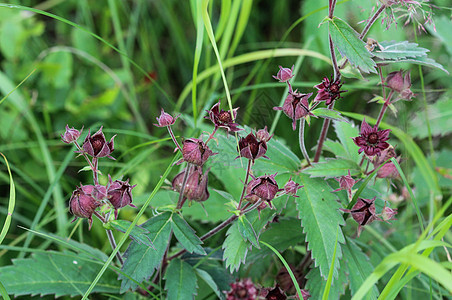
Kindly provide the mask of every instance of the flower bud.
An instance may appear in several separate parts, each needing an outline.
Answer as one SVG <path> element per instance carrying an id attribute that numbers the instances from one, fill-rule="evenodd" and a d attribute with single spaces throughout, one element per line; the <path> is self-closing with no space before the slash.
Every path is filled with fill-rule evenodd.
<path id="1" fill-rule="evenodd" d="M 118 209 L 119 209 L 128 205 L 135 207 L 131 204 L 132 202 L 132 190 L 136 185 L 131 186 L 129 183 L 129 179 L 126 181 L 117 180 L 113 181 L 112 180 L 110 175 L 108 175 L 109 181 L 109 185 L 107 191 L 108 198 L 110 203 L 111 203 L 115 210 L 115 219 L 117 219 Z"/>
<path id="2" fill-rule="evenodd" d="M 410 74 L 409 70 L 404 76 L 402 70 L 394 72 L 392 72 L 387 75 L 386 80 L 386 86 L 399 93 L 401 98 L 403 99 L 410 100 L 414 95 L 414 93 L 410 90 L 411 86 L 411 81 Z"/>
<path id="3" fill-rule="evenodd" d="M 205 201 L 209 198 L 208 185 L 208 178 L 209 168 L 203 175 L 201 167 L 195 167 L 190 170 L 187 178 L 183 194 L 187 199 L 192 200 L 199 202 Z M 186 171 L 186 168 L 183 171 L 175 176 L 172 182 L 172 188 L 178 192 L 181 191 Z"/>
<path id="4" fill-rule="evenodd" d="M 389 220 L 394 219 L 393 217 L 397 214 L 397 209 L 391 209 L 390 207 L 386 207 L 386 202 L 385 205 L 380 216 L 381 216 L 382 220 L 386 222 Z"/>
<path id="5" fill-rule="evenodd" d="M 400 177 L 400 175 L 396 167 L 393 162 L 388 162 L 380 168 L 377 172 L 377 178 L 386 178 L 395 179 Z M 375 168 L 379 167 L 382 164 L 388 160 L 392 158 L 396 157 L 396 153 L 394 147 L 390 145 L 388 148 L 381 152 L 381 155 L 374 158 L 373 163 Z M 399 157 L 395 159 L 399 162 L 401 161 L 400 157 Z"/>
<path id="6" fill-rule="evenodd" d="M 280 83 L 286 82 L 291 79 L 294 75 L 293 76 L 294 64 L 291 69 L 287 68 L 283 68 L 282 66 L 279 66 L 280 70 L 278 72 L 276 76 L 273 76 L 274 79 L 279 80 Z"/>
<path id="7" fill-rule="evenodd" d="M 360 180 L 354 180 L 351 176 L 350 170 L 348 170 L 348 175 L 342 176 L 339 179 L 335 179 L 339 182 L 340 186 L 339 188 L 333 191 L 334 192 L 340 191 L 341 190 L 345 190 L 347 191 L 349 196 L 351 196 L 353 186 Z"/>
<path id="8" fill-rule="evenodd" d="M 264 129 L 257 130 L 256 137 L 258 141 L 267 142 L 273 137 L 273 133 L 271 136 L 267 130 L 267 126 L 265 126 Z"/>
<path id="9" fill-rule="evenodd" d="M 286 294 L 284 292 L 279 286 L 277 283 L 276 286 L 272 288 L 262 288 L 259 292 L 260 299 L 281 300 L 286 300 L 287 298 Z"/>
<path id="10" fill-rule="evenodd" d="M 158 123 L 153 125 L 159 127 L 165 127 L 173 125 L 179 116 L 173 117 L 169 114 L 165 112 L 164 111 L 162 107 L 160 116 L 156 118 L 157 122 Z"/>
<path id="11" fill-rule="evenodd" d="M 191 163 L 197 166 L 201 166 L 207 161 L 209 157 L 218 154 L 212 152 L 208 146 L 200 139 L 189 138 L 185 140 L 184 139 L 182 152 L 183 160 L 189 163 Z"/>
<path id="12" fill-rule="evenodd" d="M 258 140 L 254 134 L 250 133 L 244 138 L 242 137 L 239 141 L 239 147 L 240 153 L 239 157 L 244 157 L 253 161 L 261 157 L 268 158 L 265 154 L 267 150 L 267 145 L 265 139 L 266 135 L 261 133 L 265 140 Z M 268 137 L 269 140 L 272 137 Z"/>
<path id="13" fill-rule="evenodd" d="M 64 134 L 61 135 L 62 140 L 63 142 L 68 144 L 74 142 L 80 137 L 81 133 L 83 130 L 83 128 L 79 131 L 75 129 L 73 128 L 75 127 L 69 128 L 68 124 L 67 126 L 66 124 L 66 129 Z"/>
<path id="14" fill-rule="evenodd" d="M 310 112 L 308 100 L 312 93 L 305 94 L 299 93 L 297 90 L 289 93 L 282 107 L 274 107 L 273 110 L 282 110 L 285 114 L 285 115 L 293 120 L 292 126 L 294 131 L 296 128 L 296 121 L 304 117 L 311 116 L 315 116 Z"/>
<path id="15" fill-rule="evenodd" d="M 270 202 L 275 197 L 277 192 L 280 191 L 277 183 L 274 178 L 278 174 L 276 173 L 272 175 L 266 175 L 255 178 L 248 183 L 247 188 L 247 195 L 244 197 L 247 199 L 253 199 L 253 196 L 256 196 L 265 201 Z"/>
<path id="16" fill-rule="evenodd" d="M 92 215 L 97 207 L 101 206 L 103 204 L 98 201 L 88 192 L 92 190 L 92 186 L 80 186 L 82 187 L 77 187 L 75 191 L 73 191 L 72 195 L 69 201 L 69 212 L 75 216 L 73 222 L 78 218 L 88 218 L 89 226 L 89 231 L 92 226 Z"/>
<path id="17" fill-rule="evenodd" d="M 326 101 L 326 105 L 329 105 L 339 98 L 341 98 L 340 94 L 347 91 L 342 91 L 340 90 L 343 84 L 339 79 L 335 81 L 331 80 L 326 77 L 324 77 L 322 82 L 314 87 L 318 89 L 318 91 L 314 101 Z"/>
<path id="18" fill-rule="evenodd" d="M 83 150 L 89 155 L 96 158 L 107 157 L 113 159 L 115 159 L 109 155 L 114 151 L 114 139 L 116 135 L 114 135 L 108 144 L 102 131 L 102 126 L 94 135 L 90 136 L 90 130 L 85 140 L 83 146 Z"/>
<path id="19" fill-rule="evenodd" d="M 359 224 L 358 229 L 358 238 L 362 232 L 363 226 L 367 225 L 371 223 L 375 220 L 380 219 L 376 215 L 376 211 L 374 202 L 376 198 L 375 196 L 373 199 L 367 199 L 359 198 L 351 210 L 345 209 L 340 209 L 345 212 L 350 213 L 354 220 Z"/>
<path id="20" fill-rule="evenodd" d="M 301 186 L 297 183 L 290 179 L 289 180 L 285 185 L 284 188 L 285 193 L 290 195 L 294 197 L 300 197 L 296 195 L 298 189 L 300 189 L 304 186 Z"/>

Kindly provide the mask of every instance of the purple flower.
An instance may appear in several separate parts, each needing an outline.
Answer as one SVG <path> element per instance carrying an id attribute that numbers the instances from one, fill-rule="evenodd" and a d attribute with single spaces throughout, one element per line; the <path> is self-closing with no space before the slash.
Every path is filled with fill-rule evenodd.
<path id="1" fill-rule="evenodd" d="M 393 209 L 389 207 L 386 206 L 386 202 L 385 205 L 383 209 L 381 214 L 380 215 L 383 221 L 389 223 L 388 220 L 390 220 L 394 219 L 394 216 L 398 213 L 397 210 L 398 209 Z"/>
<path id="2" fill-rule="evenodd" d="M 287 116 L 293 120 L 292 126 L 294 131 L 296 128 L 296 120 L 300 119 L 309 115 L 314 116 L 310 111 L 309 106 L 308 100 L 312 93 L 306 94 L 299 93 L 296 89 L 294 92 L 289 92 L 289 93 L 282 107 L 274 107 L 273 110 L 282 110 Z"/>
<path id="3" fill-rule="evenodd" d="M 264 140 L 257 139 L 253 133 L 248 134 L 246 137 L 240 139 L 238 144 L 239 144 L 240 155 L 238 156 L 244 157 L 253 161 L 261 157 L 268 158 L 265 154 L 267 150 L 267 146 L 266 142 L 272 137 L 261 133 L 260 136 Z"/>
<path id="4" fill-rule="evenodd" d="M 81 185 L 82 186 L 76 188 L 73 192 L 71 197 L 69 201 L 69 212 L 75 216 L 73 222 L 78 218 L 87 218 L 89 223 L 89 230 L 91 229 L 93 220 L 92 219 L 92 215 L 97 207 L 101 206 L 102 202 L 96 200 L 91 194 L 94 188 L 94 186 L 89 185 L 85 186 Z"/>
<path id="5" fill-rule="evenodd" d="M 258 290 L 253 283 L 250 278 L 246 278 L 239 281 L 238 280 L 235 282 L 230 284 L 231 289 L 227 292 L 225 290 L 226 296 L 226 300 L 256 300 L 258 296 Z"/>
<path id="6" fill-rule="evenodd" d="M 105 157 L 110 158 L 114 160 L 115 159 L 109 155 L 114 151 L 114 139 L 116 135 L 114 135 L 108 144 L 102 131 L 102 126 L 95 134 L 91 136 L 89 132 L 82 146 L 84 151 L 89 155 L 96 158 Z"/>
<path id="7" fill-rule="evenodd" d="M 334 192 L 340 191 L 341 190 L 345 190 L 347 191 L 349 196 L 351 196 L 352 189 L 353 187 L 359 180 L 355 180 L 351 177 L 350 170 L 348 170 L 348 175 L 342 176 L 338 179 L 335 179 L 339 182 L 340 186 L 339 188 L 333 191 Z"/>
<path id="8" fill-rule="evenodd" d="M 256 132 L 256 136 L 257 140 L 265 142 L 267 142 L 273 137 L 273 133 L 271 136 L 267 130 L 267 126 L 265 126 L 264 129 L 261 129 Z"/>
<path id="9" fill-rule="evenodd" d="M 380 178 L 388 178 L 393 179 L 401 177 L 396 167 L 393 162 L 389 162 L 385 164 L 377 171 L 377 177 Z M 381 165 L 388 160 L 392 158 L 396 158 L 397 161 L 400 162 L 401 158 L 397 156 L 394 148 L 390 145 L 387 149 L 383 150 L 380 155 L 375 157 L 373 161 L 374 167 L 377 168 Z"/>
<path id="10" fill-rule="evenodd" d="M 280 70 L 278 72 L 276 76 L 271 76 L 275 79 L 280 81 L 281 83 L 286 82 L 291 79 L 294 75 L 293 74 L 294 64 L 291 69 L 287 68 L 283 68 L 282 66 L 279 66 Z"/>
<path id="11" fill-rule="evenodd" d="M 379 131 L 377 127 L 373 127 L 373 128 L 369 125 L 363 120 L 361 127 L 360 136 L 353 138 L 356 145 L 360 147 L 358 152 L 360 153 L 364 151 L 367 156 L 380 155 L 381 151 L 389 147 L 389 145 L 386 141 L 389 139 L 389 135 L 390 129 L 382 130 Z"/>
<path id="12" fill-rule="evenodd" d="M 156 118 L 157 122 L 158 123 L 153 125 L 159 127 L 165 127 L 173 125 L 177 119 L 180 115 L 178 115 L 175 117 L 173 117 L 169 114 L 165 112 L 164 111 L 162 107 L 160 116 Z"/>
<path id="13" fill-rule="evenodd" d="M 61 137 L 63 142 L 68 144 L 76 141 L 80 136 L 83 130 L 83 128 L 79 131 L 75 129 L 73 128 L 75 127 L 69 128 L 68 124 L 67 126 L 66 124 L 66 129 L 64 134 L 61 134 Z"/>
<path id="14" fill-rule="evenodd" d="M 410 90 L 411 86 L 411 81 L 410 74 L 409 70 L 404 76 L 402 70 L 394 72 L 392 72 L 387 75 L 385 82 L 387 87 L 399 93 L 401 98 L 403 99 L 410 100 L 414 95 L 414 93 Z"/>
<path id="15" fill-rule="evenodd" d="M 208 177 L 209 169 L 204 173 L 202 173 L 202 168 L 195 166 L 190 171 L 188 175 L 183 194 L 187 199 L 192 200 L 199 202 L 205 201 L 209 198 L 208 185 Z M 172 188 L 178 192 L 181 192 L 184 177 L 186 172 L 186 168 L 184 170 L 175 176 L 172 182 Z"/>
<path id="16" fill-rule="evenodd" d="M 304 186 L 301 186 L 297 183 L 290 179 L 289 180 L 285 185 L 284 188 L 285 193 L 290 195 L 294 197 L 300 197 L 296 195 L 297 191 L 303 187 Z"/>
<path id="17" fill-rule="evenodd" d="M 276 286 L 273 288 L 262 288 L 259 293 L 261 298 L 263 299 L 276 300 L 285 300 L 288 298 L 287 297 L 284 292 L 279 286 L 277 283 Z"/>
<path id="18" fill-rule="evenodd" d="M 242 130 L 243 129 L 237 128 L 238 124 L 233 122 L 237 116 L 237 110 L 240 108 L 234 108 L 232 111 L 232 115 L 230 111 L 226 111 L 222 109 L 220 109 L 220 100 L 209 110 L 207 110 L 208 116 L 207 116 L 203 118 L 210 119 L 215 126 L 215 128 L 219 128 L 219 127 L 227 129 L 230 132 L 234 132 Z"/>
<path id="19" fill-rule="evenodd" d="M 194 164 L 194 165 L 201 166 L 206 162 L 209 157 L 218 154 L 212 152 L 208 146 L 200 139 L 189 138 L 189 139 L 184 140 L 183 145 L 182 153 L 183 159 L 177 163 L 181 163 L 183 161 Z"/>
<path id="20" fill-rule="evenodd" d="M 247 191 L 246 199 L 250 199 L 255 200 L 257 197 L 265 201 L 270 202 L 275 197 L 276 193 L 280 190 L 277 183 L 274 178 L 278 174 L 276 173 L 272 175 L 266 175 L 255 178 L 248 183 L 246 191 Z"/>
<path id="21" fill-rule="evenodd" d="M 326 101 L 326 105 L 330 105 L 331 104 L 336 100 L 340 98 L 341 98 L 340 94 L 347 91 L 342 91 L 340 90 L 343 84 L 344 83 L 341 83 L 340 79 L 336 80 L 337 81 L 330 80 L 326 77 L 324 77 L 322 82 L 314 87 L 318 89 L 318 91 L 314 101 Z"/>
<path id="22" fill-rule="evenodd" d="M 110 175 L 108 175 L 109 183 L 108 190 L 107 188 L 108 199 L 111 204 L 115 210 L 115 219 L 117 219 L 118 209 L 119 209 L 128 205 L 135 207 L 132 203 L 132 190 L 136 185 L 131 186 L 129 183 L 129 179 L 126 181 L 117 180 L 113 181 Z"/>
<path id="23" fill-rule="evenodd" d="M 376 198 L 375 196 L 373 199 L 367 199 L 359 198 L 351 210 L 345 209 L 340 209 L 343 211 L 351 214 L 354 220 L 359 224 L 358 229 L 358 238 L 362 232 L 363 226 L 367 225 L 371 223 L 375 220 L 379 219 L 376 214 L 375 206 L 374 202 Z"/>

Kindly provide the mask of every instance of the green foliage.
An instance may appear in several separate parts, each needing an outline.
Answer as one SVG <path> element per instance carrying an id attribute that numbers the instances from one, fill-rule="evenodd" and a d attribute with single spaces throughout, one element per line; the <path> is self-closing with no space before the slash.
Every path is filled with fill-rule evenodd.
<path id="1" fill-rule="evenodd" d="M 149 236 L 149 231 L 146 229 L 140 226 L 134 226 L 129 236 L 131 239 L 139 244 L 142 244 L 146 246 L 154 248 L 154 247 Z M 123 220 L 113 220 L 103 226 L 107 228 L 108 229 L 114 229 L 120 231 L 120 232 L 125 233 L 129 227 L 131 223 L 131 222 Z"/>
<path id="2" fill-rule="evenodd" d="M 203 242 L 196 236 L 195 232 L 187 223 L 178 213 L 173 213 L 172 218 L 171 227 L 173 231 L 176 238 L 189 253 L 193 253 L 204 254 L 206 253 L 204 249 L 200 246 Z"/>
<path id="3" fill-rule="evenodd" d="M 340 112 L 337 111 L 333 109 L 322 108 L 318 108 L 311 111 L 311 113 L 312 113 L 318 117 L 320 117 L 333 120 L 342 121 L 348 121 L 343 117 L 341 116 Z"/>
<path id="4" fill-rule="evenodd" d="M 228 230 L 226 234 L 226 238 L 223 245 L 224 253 L 224 257 L 226 264 L 226 268 L 230 268 L 231 274 L 234 270 L 238 270 L 241 264 L 245 263 L 246 256 L 248 251 L 251 246 L 251 242 L 244 240 L 238 228 L 239 227 L 238 223 L 234 223 Z"/>
<path id="5" fill-rule="evenodd" d="M 347 58 L 351 64 L 366 73 L 373 72 L 371 73 L 376 73 L 376 63 L 372 60 L 370 52 L 365 47 L 365 43 L 358 37 L 358 33 L 344 21 L 339 18 L 335 17 L 328 21 L 330 35 L 334 45 L 338 48 L 341 55 Z"/>
<path id="6" fill-rule="evenodd" d="M 333 121 L 333 124 L 337 137 L 339 140 L 342 147 L 338 147 L 338 144 L 333 145 L 331 142 L 327 142 L 326 146 L 330 145 L 333 152 L 337 157 L 343 157 L 355 162 L 359 163 L 361 158 L 358 152 L 359 147 L 353 142 L 352 137 L 355 137 L 359 135 L 359 131 L 357 127 L 351 122 L 350 123 Z"/>
<path id="7" fill-rule="evenodd" d="M 324 179 L 312 178 L 300 173 L 299 179 L 304 188 L 298 193 L 299 197 L 295 199 L 300 218 L 302 223 L 303 231 L 306 235 L 306 240 L 308 244 L 308 250 L 311 250 L 316 267 L 319 267 L 321 276 L 326 278 L 331 264 L 333 260 L 333 254 L 336 237 L 336 233 L 339 229 L 336 259 L 334 266 L 334 277 L 338 276 L 339 260 L 342 256 L 342 248 L 340 244 L 344 243 L 344 237 L 340 228 L 345 224 L 340 212 L 339 211 L 340 206 L 335 195 L 331 193 L 332 189 L 328 185 Z"/>
<path id="8" fill-rule="evenodd" d="M 43 253 L 35 252 L 31 258 L 14 260 L 13 265 L 0 268 L 0 280 L 5 286 L 8 293 L 16 296 L 25 295 L 46 295 L 53 294 L 57 297 L 64 295 L 72 295 L 70 296 L 82 295 L 89 286 L 100 268 L 99 263 L 82 254 L 76 254 L 67 251 L 61 252 L 50 251 Z M 94 292 L 117 293 L 119 289 L 119 284 L 116 278 L 117 276 L 113 271 L 108 270 L 94 288 Z"/>
<path id="9" fill-rule="evenodd" d="M 430 134 L 433 136 L 444 136 L 450 134 L 452 131 L 452 102 L 448 96 L 447 96 L 440 99 L 434 103 L 428 106 L 427 114 L 430 124 Z M 422 139 L 428 137 L 429 133 L 424 123 L 425 115 L 425 111 L 417 111 L 408 129 L 408 133 L 413 137 Z"/>
<path id="10" fill-rule="evenodd" d="M 358 164 L 352 161 L 345 159 L 337 158 L 339 159 L 327 159 L 323 162 L 313 163 L 311 167 L 305 169 L 304 173 L 311 175 L 311 177 L 325 177 L 327 178 L 344 176 L 347 175 L 350 169 L 351 174 L 355 175 L 359 173 L 359 168 Z"/>
<path id="11" fill-rule="evenodd" d="M 259 246 L 257 236 L 251 224 L 247 218 L 246 219 L 246 215 L 243 215 L 237 218 L 237 228 L 239 232 L 242 236 L 244 240 L 249 242 L 254 246 L 258 248 L 259 248 Z"/>
<path id="12" fill-rule="evenodd" d="M 193 299 L 196 293 L 197 285 L 197 279 L 195 271 L 192 266 L 180 259 L 173 259 L 169 264 L 164 278 L 166 281 L 165 286 L 165 290 L 167 290 L 167 299 L 171 300 L 175 299 L 178 300 Z"/>

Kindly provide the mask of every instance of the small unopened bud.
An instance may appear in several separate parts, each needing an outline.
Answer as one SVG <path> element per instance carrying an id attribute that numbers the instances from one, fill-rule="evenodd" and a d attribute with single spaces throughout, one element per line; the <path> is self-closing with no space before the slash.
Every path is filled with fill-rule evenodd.
<path id="1" fill-rule="evenodd" d="M 162 107 L 160 116 L 156 118 L 157 122 L 158 123 L 153 125 L 155 126 L 160 127 L 165 127 L 173 125 L 179 116 L 173 117 L 169 114 L 164 111 Z"/>
<path id="2" fill-rule="evenodd" d="M 340 191 L 341 190 L 345 190 L 347 191 L 349 196 L 351 196 L 353 186 L 360 180 L 354 180 L 351 176 L 350 170 L 348 170 L 348 175 L 342 176 L 339 179 L 335 179 L 339 182 L 340 186 L 339 188 L 333 191 L 334 192 Z"/>
<path id="3" fill-rule="evenodd" d="M 109 185 L 107 190 L 108 198 L 109 202 L 111 203 L 115 210 L 115 219 L 117 219 L 118 209 L 119 209 L 128 205 L 135 207 L 132 203 L 132 190 L 136 185 L 131 186 L 129 183 L 129 179 L 126 181 L 117 180 L 113 181 L 112 180 L 110 175 L 108 175 L 109 181 Z"/>
<path id="4" fill-rule="evenodd" d="M 89 132 L 83 144 L 83 150 L 89 155 L 96 158 L 107 157 L 113 159 L 115 159 L 109 155 L 114 151 L 114 139 L 116 135 L 113 136 L 109 142 L 107 142 L 102 131 L 102 126 L 96 133 L 91 136 Z"/>
<path id="5" fill-rule="evenodd" d="M 379 219 L 376 214 L 376 211 L 374 202 L 376 198 L 375 196 L 373 199 L 367 199 L 359 198 L 351 210 L 345 209 L 340 209 L 345 212 L 350 213 L 354 220 L 359 224 L 358 229 L 358 238 L 362 231 L 363 227 L 371 223 L 375 220 Z"/>
<path id="6" fill-rule="evenodd" d="M 226 300 L 235 300 L 239 299 L 248 300 L 253 300 L 258 299 L 258 290 L 255 286 L 251 279 L 247 278 L 230 284 L 231 289 L 226 292 L 225 290 L 226 296 Z"/>
<path id="7" fill-rule="evenodd" d="M 257 130 L 256 137 L 258 141 L 268 142 L 273 136 L 273 133 L 271 136 L 267 130 L 267 126 L 265 126 L 264 129 Z"/>
<path id="8" fill-rule="evenodd" d="M 80 136 L 83 130 L 83 128 L 79 131 L 75 129 L 73 128 L 75 127 L 69 128 L 68 124 L 67 126 L 66 124 L 66 129 L 64 134 L 61 135 L 62 140 L 63 142 L 68 144 L 76 141 Z"/>
<path id="9" fill-rule="evenodd" d="M 386 202 L 385 205 L 380 216 L 381 216 L 382 220 L 387 222 L 389 220 L 394 219 L 394 217 L 397 213 L 397 209 L 393 209 L 389 207 L 386 207 Z"/>
<path id="10" fill-rule="evenodd" d="M 285 193 L 290 195 L 294 197 L 300 197 L 296 195 L 297 191 L 303 187 L 304 186 L 301 186 L 297 183 L 290 179 L 289 180 L 285 185 L 284 188 Z"/>
<path id="11" fill-rule="evenodd" d="M 267 145 L 265 140 L 258 140 L 254 134 L 250 132 L 246 137 L 239 139 L 239 146 L 240 156 L 249 159 L 253 161 L 261 157 L 268 158 L 265 154 L 267 150 Z M 261 133 L 261 134 L 265 139 L 265 134 Z M 268 137 L 269 140 L 272 137 Z"/>
<path id="12" fill-rule="evenodd" d="M 411 79 L 409 70 L 404 76 L 402 70 L 399 71 L 393 72 L 392 72 L 387 75 L 386 80 L 386 86 L 399 93 L 401 98 L 403 99 L 410 100 L 414 95 L 414 93 L 410 90 L 411 86 Z"/>
<path id="13" fill-rule="evenodd" d="M 92 186 L 82 186 L 77 188 L 73 192 L 69 202 L 69 212 L 75 216 L 73 222 L 78 218 L 87 218 L 89 223 L 89 231 L 92 226 L 92 215 L 97 207 L 101 206 L 103 204 L 97 200 L 88 192 L 92 191 Z"/>
<path id="14" fill-rule="evenodd" d="M 183 192 L 183 194 L 187 199 L 196 201 L 198 202 L 205 201 L 209 198 L 208 185 L 208 178 L 209 168 L 203 175 L 202 169 L 198 167 L 194 167 L 189 172 Z M 183 171 L 175 176 L 172 182 L 173 189 L 179 192 L 182 190 L 183 181 L 186 173 L 186 168 Z"/>
<path id="15" fill-rule="evenodd" d="M 276 76 L 273 76 L 274 79 L 279 80 L 279 82 L 286 82 L 291 79 L 294 75 L 293 74 L 294 66 L 293 64 L 292 68 L 284 68 L 281 66 L 279 66 L 280 70 L 278 72 Z"/>
<path id="16" fill-rule="evenodd" d="M 189 138 L 185 140 L 184 139 L 182 152 L 183 160 L 189 163 L 191 163 L 197 166 L 201 166 L 207 161 L 210 156 L 217 154 L 212 152 L 208 146 L 200 139 Z"/>
<path id="17" fill-rule="evenodd" d="M 280 190 L 276 181 L 275 180 L 275 176 L 278 174 L 276 173 L 272 175 L 266 175 L 255 178 L 248 183 L 247 188 L 247 195 L 244 197 L 247 199 L 253 197 L 251 196 L 256 196 L 260 198 L 265 201 L 270 202 L 275 197 L 277 192 Z"/>

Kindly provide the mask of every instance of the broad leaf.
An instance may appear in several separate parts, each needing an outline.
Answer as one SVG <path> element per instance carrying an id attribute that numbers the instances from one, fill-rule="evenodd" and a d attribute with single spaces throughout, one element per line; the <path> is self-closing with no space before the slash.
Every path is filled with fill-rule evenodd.
<path id="1" fill-rule="evenodd" d="M 150 219 L 141 226 L 149 231 L 149 236 L 155 248 L 155 249 L 136 242 L 132 242 L 124 254 L 125 260 L 122 271 L 138 282 L 141 282 L 146 279 L 150 278 L 154 271 L 160 264 L 166 249 L 171 230 L 171 212 L 165 212 Z M 121 274 L 118 279 L 122 280 L 121 287 L 121 294 L 130 288 L 134 289 L 138 286 L 132 280 Z"/>
<path id="2" fill-rule="evenodd" d="M 348 122 L 348 120 L 341 115 L 340 112 L 337 111 L 333 109 L 322 108 L 318 108 L 312 111 L 311 111 L 314 115 L 328 119 L 330 119 L 344 122 Z"/>
<path id="3" fill-rule="evenodd" d="M 206 253 L 201 246 L 202 242 L 197 236 L 194 231 L 179 214 L 175 213 L 172 217 L 172 227 L 174 234 L 177 239 L 188 252 L 191 253 L 205 254 Z"/>
<path id="4" fill-rule="evenodd" d="M 351 293 L 352 297 L 368 276 L 372 273 L 374 269 L 369 260 L 369 259 L 355 243 L 351 239 L 347 239 L 347 243 L 343 248 L 344 259 L 346 262 L 346 266 L 348 271 L 350 284 Z M 376 299 L 379 294 L 375 285 L 371 292 L 368 293 L 364 299 Z"/>
<path id="5" fill-rule="evenodd" d="M 257 236 L 255 231 L 248 219 L 247 220 L 246 215 L 241 215 L 237 220 L 238 231 L 239 231 L 245 241 L 249 241 L 252 245 L 258 248 L 259 248 L 259 244 Z"/>
<path id="6" fill-rule="evenodd" d="M 407 41 L 398 42 L 396 41 L 384 41 L 379 43 L 382 48 L 376 46 L 372 52 L 374 56 L 382 60 L 398 60 L 408 58 L 423 57 L 427 56 L 428 49 L 423 48 L 419 47 L 417 43 L 410 43 Z"/>
<path id="7" fill-rule="evenodd" d="M 389 60 L 385 60 L 384 63 L 409 63 L 421 65 L 434 68 L 437 68 L 443 71 L 448 74 L 450 73 L 442 66 L 442 65 L 438 63 L 433 59 L 426 57 L 417 57 L 415 58 L 411 58 L 396 60 L 397 61 Z"/>
<path id="8" fill-rule="evenodd" d="M 344 237 L 339 225 L 344 225 L 345 223 L 339 211 L 340 206 L 335 195 L 331 193 L 332 189 L 328 185 L 324 179 L 318 178 L 312 178 L 301 173 L 298 178 L 304 187 L 298 193 L 299 197 L 295 199 L 299 213 L 299 217 L 302 222 L 303 231 L 306 235 L 306 240 L 308 243 L 308 248 L 312 253 L 311 255 L 315 262 L 315 267 L 319 266 L 321 275 L 326 279 L 332 261 L 336 238 L 336 234 L 339 230 L 336 258 L 334 266 L 334 277 L 337 277 L 339 265 L 339 261 L 342 255 L 341 243 L 344 243 Z"/>
<path id="9" fill-rule="evenodd" d="M 346 56 L 350 63 L 356 67 L 360 68 L 362 71 L 367 73 L 372 72 L 376 73 L 376 66 L 375 62 L 371 59 L 371 53 L 367 50 L 363 41 L 359 39 L 358 34 L 354 29 L 349 26 L 346 22 L 336 17 L 329 20 L 329 30 L 332 40 L 334 44 L 338 49 L 342 56 Z"/>
<path id="10" fill-rule="evenodd" d="M 329 178 L 334 177 L 338 177 L 349 174 L 348 173 L 349 170 L 353 176 L 359 173 L 359 167 L 357 163 L 350 160 L 344 159 L 338 158 L 340 159 L 333 159 L 327 158 L 325 162 L 313 163 L 311 167 L 304 169 L 303 172 L 304 173 L 311 175 L 311 177 L 324 177 Z"/>
<path id="11" fill-rule="evenodd" d="M 94 279 L 102 266 L 97 262 L 93 261 L 83 254 L 77 254 L 70 252 L 59 252 L 49 251 L 45 253 L 34 253 L 31 258 L 13 260 L 13 265 L 2 267 L 0 269 L 0 282 L 2 282 L 9 294 L 16 296 L 25 295 L 45 295 L 54 294 L 56 298 L 65 295 L 74 296 L 79 295 L 83 295 Z M 118 293 L 119 289 L 119 285 L 114 272 L 108 269 L 94 288 L 93 292 Z"/>
<path id="12" fill-rule="evenodd" d="M 196 274 L 194 270 L 191 265 L 187 263 L 180 259 L 176 258 L 176 259 L 171 260 L 165 273 L 164 279 L 166 280 L 165 287 L 166 292 L 167 290 L 167 299 L 172 300 L 179 300 L 194 299 L 194 295 L 196 295 L 197 283 L 197 279 Z"/>
<path id="13" fill-rule="evenodd" d="M 153 247 L 152 243 L 149 236 L 149 231 L 144 228 L 140 226 L 135 226 L 132 230 L 129 236 L 131 239 L 140 244 L 143 244 L 149 247 Z M 123 220 L 114 220 L 103 225 L 109 229 L 114 229 L 119 231 L 123 233 L 125 233 L 129 227 L 131 223 L 131 222 Z"/>
<path id="14" fill-rule="evenodd" d="M 444 136 L 452 132 L 452 102 L 447 96 L 429 105 L 427 108 L 428 119 L 430 124 L 430 128 L 432 136 Z M 425 110 L 417 111 L 414 118 L 409 123 L 408 133 L 415 138 L 420 138 L 422 139 L 428 137 L 429 132 L 427 127 L 425 123 Z"/>
<path id="15" fill-rule="evenodd" d="M 216 295 L 219 299 L 223 299 L 225 298 L 225 294 L 220 289 L 215 281 L 209 273 L 201 269 L 196 269 L 196 274 L 214 291 Z"/>
<path id="16" fill-rule="evenodd" d="M 359 148 L 354 142 L 352 138 L 359 135 L 359 131 L 357 127 L 351 121 L 350 123 L 333 121 L 333 125 L 337 136 L 345 151 L 342 154 L 338 153 L 335 155 L 346 158 L 357 163 L 360 161 L 360 156 L 358 152 Z"/>

